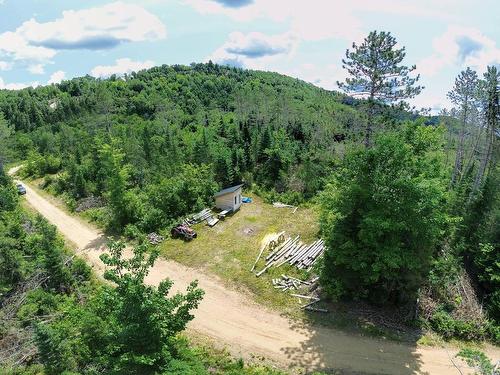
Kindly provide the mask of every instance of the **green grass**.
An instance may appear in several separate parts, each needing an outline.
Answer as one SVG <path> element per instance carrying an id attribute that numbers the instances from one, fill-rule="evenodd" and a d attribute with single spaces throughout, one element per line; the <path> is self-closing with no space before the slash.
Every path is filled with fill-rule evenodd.
<path id="1" fill-rule="evenodd" d="M 162 253 L 166 258 L 173 259 L 188 266 L 199 268 L 218 276 L 230 287 L 250 294 L 255 301 L 269 307 L 289 312 L 296 310 L 299 302 L 287 293 L 278 291 L 272 287 L 271 279 L 278 277 L 282 274 L 294 275 L 306 279 L 307 274 L 287 265 L 277 268 L 272 268 L 258 279 L 250 270 L 259 252 L 262 239 L 269 233 L 284 231 L 291 236 L 300 235 L 303 242 L 309 243 L 317 239 L 319 227 L 317 213 L 311 208 L 298 209 L 294 214 L 291 209 L 283 208 L 276 208 L 269 204 L 264 203 L 261 198 L 251 195 L 253 202 L 248 204 L 243 204 L 240 210 L 211 228 L 203 223 L 193 226 L 199 236 L 191 242 L 184 242 L 180 240 L 167 240 L 160 247 Z M 268 253 L 266 249 L 255 270 L 261 270 L 265 263 L 264 258 Z"/>

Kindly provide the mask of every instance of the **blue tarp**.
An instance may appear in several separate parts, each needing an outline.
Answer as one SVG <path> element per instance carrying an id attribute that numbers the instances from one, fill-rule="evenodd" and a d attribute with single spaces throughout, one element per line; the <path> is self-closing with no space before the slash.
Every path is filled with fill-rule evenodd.
<path id="1" fill-rule="evenodd" d="M 251 203 L 252 201 L 253 200 L 249 197 L 242 197 L 242 202 L 245 203 Z"/>

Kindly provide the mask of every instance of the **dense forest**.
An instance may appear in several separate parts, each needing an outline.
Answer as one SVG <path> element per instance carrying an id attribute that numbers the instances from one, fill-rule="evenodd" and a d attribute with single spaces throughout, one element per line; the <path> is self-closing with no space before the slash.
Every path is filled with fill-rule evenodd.
<path id="1" fill-rule="evenodd" d="M 480 78 L 471 68 L 461 73 L 448 94 L 456 107 L 433 117 L 419 114 L 400 102 L 419 94 L 418 77 L 410 78 L 413 69 L 400 65 L 406 55 L 389 33 L 371 33 L 362 44 L 347 52 L 344 64 L 351 76 L 342 86 L 344 94 L 324 90 L 302 81 L 273 73 L 204 64 L 164 66 L 103 80 L 87 76 L 48 86 L 14 91 L 0 91 L 0 151 L 3 162 L 24 161 L 23 176 L 43 179 L 43 188 L 62 197 L 73 210 L 82 198 L 101 197 L 105 206 L 90 211 L 93 219 L 108 230 L 132 237 L 153 231 L 164 233 L 180 218 L 210 205 L 217 189 L 240 183 L 268 200 L 318 206 L 321 212 L 321 233 L 328 246 L 320 271 L 324 292 L 332 299 L 364 299 L 374 304 L 390 304 L 407 308 L 407 321 L 431 329 L 446 338 L 500 341 L 499 169 L 498 165 L 499 73 L 493 66 Z M 167 309 L 158 299 L 165 291 L 144 287 L 142 274 L 123 281 L 119 272 L 108 276 L 119 288 L 93 287 L 88 270 L 75 259 L 66 264 L 63 249 L 52 228 L 38 218 L 28 230 L 6 176 L 2 175 L 0 218 L 2 240 L 10 251 L 1 251 L 2 299 L 8 298 L 16 283 L 29 279 L 38 256 L 46 267 L 57 267 L 56 276 L 36 290 L 17 314 L 23 329 L 33 329 L 47 373 L 60 373 L 57 357 L 71 361 L 59 366 L 86 373 L 100 373 L 101 369 L 117 373 L 125 366 L 140 366 L 129 358 L 155 364 L 147 370 L 174 373 L 170 366 L 196 357 L 177 341 L 163 340 L 165 332 L 157 332 L 159 343 L 151 342 L 151 352 L 138 354 L 124 343 L 121 347 L 107 347 L 113 334 L 119 337 L 126 328 L 119 309 L 133 297 L 126 288 L 137 286 L 158 304 L 152 308 Z M 185 314 L 170 319 L 169 336 L 181 331 L 200 297 L 195 287 L 187 293 Z M 375 48 L 387 64 L 371 65 L 365 57 Z M 64 317 L 43 325 L 44 317 L 57 309 L 65 309 Z M 100 337 L 88 337 L 85 330 L 102 325 L 110 329 Z M 83 370 L 82 363 L 91 359 L 96 372 Z M 78 343 L 61 339 L 78 331 Z M 138 260 L 146 262 L 145 249 L 138 249 Z M 108 358 L 109 349 L 119 351 L 121 355 Z M 26 322 L 33 316 L 39 317 L 34 327 Z M 148 321 L 151 330 L 164 322 Z M 22 254 L 37 255 L 27 263 Z M 146 357 L 160 352 L 171 357 Z M 54 352 L 51 342 L 67 354 Z M 76 345 L 79 352 L 66 359 Z M 82 298 L 89 301 L 81 307 L 77 301 Z M 115 305 L 108 320 L 103 316 Z M 115 244 L 117 260 L 121 245 Z"/>

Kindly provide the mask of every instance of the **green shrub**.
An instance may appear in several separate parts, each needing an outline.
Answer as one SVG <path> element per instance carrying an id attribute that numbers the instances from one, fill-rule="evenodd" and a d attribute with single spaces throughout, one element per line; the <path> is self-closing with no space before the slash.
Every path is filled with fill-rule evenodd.
<path id="1" fill-rule="evenodd" d="M 138 239 L 143 235 L 142 233 L 136 225 L 132 224 L 127 224 L 124 230 L 123 234 L 129 239 Z"/>
<path id="2" fill-rule="evenodd" d="M 90 221 L 95 223 L 101 228 L 108 228 L 112 220 L 112 214 L 107 207 L 100 207 L 98 208 L 91 208 L 83 212 L 82 216 Z"/>
<path id="3" fill-rule="evenodd" d="M 41 177 L 47 174 L 53 174 L 58 172 L 61 168 L 61 160 L 60 158 L 50 154 L 48 155 L 42 155 L 35 151 L 31 151 L 28 155 L 27 161 L 21 171 L 23 175 L 34 177 Z"/>
<path id="4" fill-rule="evenodd" d="M 487 328 L 489 339 L 490 337 L 491 341 L 497 345 L 500 345 L 500 325 L 499 325 L 495 322 L 490 322 Z"/>
<path id="5" fill-rule="evenodd" d="M 70 270 L 73 277 L 81 282 L 83 281 L 87 281 L 91 278 L 92 271 L 91 267 L 87 265 L 87 264 L 83 259 L 79 258 L 74 258 L 71 264 Z"/>
<path id="6" fill-rule="evenodd" d="M 432 317 L 430 320 L 431 326 L 433 330 L 447 340 L 454 338 L 462 339 L 467 341 L 476 340 L 484 340 L 488 335 L 488 325 L 478 322 L 454 319 L 449 313 L 443 310 L 438 310 Z"/>
<path id="7" fill-rule="evenodd" d="M 472 349 L 463 349 L 455 356 L 462 359 L 470 366 L 476 369 L 478 374 L 483 375 L 494 375 L 494 366 L 488 358 L 484 353 L 478 350 Z"/>

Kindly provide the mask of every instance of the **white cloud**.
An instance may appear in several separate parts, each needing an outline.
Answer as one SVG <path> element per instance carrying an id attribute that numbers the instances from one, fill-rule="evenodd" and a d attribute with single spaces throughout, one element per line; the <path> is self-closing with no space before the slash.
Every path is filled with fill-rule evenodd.
<path id="1" fill-rule="evenodd" d="M 49 81 L 48 79 L 48 84 L 56 84 L 61 82 L 65 77 L 65 72 L 61 70 L 54 72 L 50 77 Z"/>
<path id="2" fill-rule="evenodd" d="M 51 22 L 40 23 L 33 19 L 25 22 L 15 31 L 32 44 L 54 49 L 100 49 L 111 48 L 123 42 L 133 42 L 166 38 L 166 28 L 159 18 L 137 5 L 120 2 L 116 2 L 103 6 L 75 11 L 73 10 L 64 11 L 61 18 Z"/>
<path id="3" fill-rule="evenodd" d="M 305 63 L 296 67 L 278 71 L 281 73 L 289 76 L 298 78 L 322 88 L 329 90 L 338 90 L 337 81 L 343 81 L 346 77 L 346 73 L 340 65 L 335 64 L 319 65 L 311 63 Z"/>
<path id="4" fill-rule="evenodd" d="M 446 32 L 433 40 L 433 48 L 434 52 L 429 56 L 417 63 L 418 72 L 424 76 L 434 76 L 439 72 L 446 67 L 451 66 L 465 67 L 469 66 L 480 71 L 485 71 L 487 65 L 500 63 L 500 48 L 497 47 L 495 41 L 487 37 L 477 29 L 468 27 L 450 26 Z"/>
<path id="5" fill-rule="evenodd" d="M 409 101 L 411 105 L 415 106 L 417 109 L 426 108 L 431 108 L 431 114 L 437 115 L 442 109 L 447 108 L 451 108 L 452 104 L 442 92 L 446 92 L 446 88 L 434 87 L 431 89 L 426 89 L 424 93 L 417 96 Z"/>
<path id="6" fill-rule="evenodd" d="M 92 76 L 100 78 L 105 78 L 110 76 L 114 74 L 121 75 L 128 74 L 132 72 L 150 68 L 154 66 L 154 62 L 150 60 L 144 61 L 134 61 L 129 58 L 120 58 L 122 59 L 117 59 L 114 65 L 102 65 L 94 67 L 91 72 Z"/>
<path id="7" fill-rule="evenodd" d="M 5 32 L 0 35 L 0 54 L 4 54 L 14 60 L 24 60 L 47 61 L 56 55 L 56 51 L 45 47 L 30 45 L 28 41 L 20 35 L 15 32 Z"/>
<path id="8" fill-rule="evenodd" d="M 44 74 L 44 65 L 42 64 L 34 64 L 36 65 L 31 65 L 28 67 L 28 71 L 33 74 Z"/>
<path id="9" fill-rule="evenodd" d="M 35 81 L 30 83 L 10 83 L 6 84 L 0 76 L 0 89 L 13 90 L 19 90 L 28 87 L 35 87 L 39 86 L 39 82 Z"/>
<path id="10" fill-rule="evenodd" d="M 443 0 L 439 2 L 428 0 L 422 0 L 417 4 L 412 4 L 398 0 L 376 0 L 338 1 L 326 0 L 304 1 L 276 0 L 255 0 L 251 2 L 245 2 L 245 6 L 237 7 L 230 7 L 223 5 L 228 1 L 210 0 L 183 0 L 201 14 L 222 14 L 241 22 L 246 22 L 260 18 L 268 19 L 274 22 L 288 23 L 291 32 L 306 40 L 320 40 L 332 38 L 342 38 L 350 41 L 361 39 L 364 34 L 363 25 L 359 16 L 363 13 L 370 12 L 376 14 L 402 15 L 438 18 L 442 19 L 449 17 L 452 0 Z"/>
<path id="11" fill-rule="evenodd" d="M 340 4 L 327 0 L 318 0 L 313 3 L 309 2 L 297 1 L 291 4 L 289 0 L 257 0 L 246 6 L 238 8 L 225 7 L 219 2 L 208 0 L 185 0 L 185 2 L 202 14 L 223 14 L 242 22 L 247 22 L 259 18 L 266 18 L 276 22 L 289 22 L 291 26 L 291 32 L 306 40 L 319 40 L 332 37 L 357 38 L 360 33 L 361 24 L 357 18 L 353 16 L 353 6 L 346 3 Z"/>
<path id="12" fill-rule="evenodd" d="M 290 33 L 275 35 L 270 36 L 259 32 L 252 32 L 245 34 L 238 32 L 234 32 L 229 35 L 228 40 L 211 55 L 206 59 L 222 64 L 240 67 L 246 67 L 255 69 L 272 61 L 277 57 L 290 56 L 294 51 L 298 41 L 296 37 Z"/>
<path id="13" fill-rule="evenodd" d="M 0 61 L 0 71 L 4 71 L 9 70 L 12 68 L 12 63 L 4 61 Z"/>
<path id="14" fill-rule="evenodd" d="M 56 55 L 59 50 L 70 49 L 86 49 L 95 50 L 112 48 L 122 43 L 164 39 L 166 35 L 166 28 L 157 16 L 137 5 L 124 3 L 119 1 L 98 7 L 80 10 L 68 10 L 63 12 L 61 17 L 53 21 L 47 22 L 39 22 L 33 18 L 25 22 L 14 31 L 8 31 L 0 34 L 0 55 L 6 55 L 12 60 L 23 60 L 45 64 Z"/>

